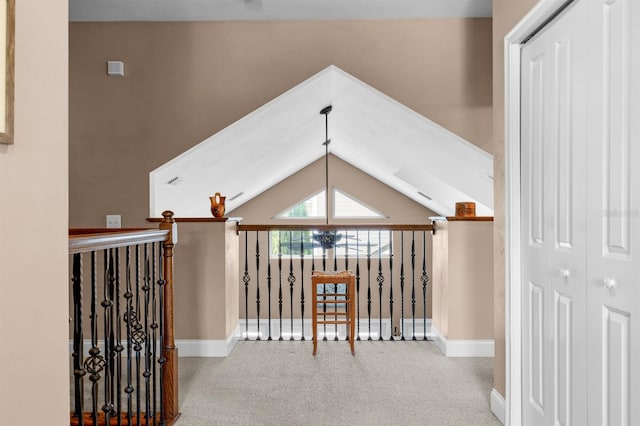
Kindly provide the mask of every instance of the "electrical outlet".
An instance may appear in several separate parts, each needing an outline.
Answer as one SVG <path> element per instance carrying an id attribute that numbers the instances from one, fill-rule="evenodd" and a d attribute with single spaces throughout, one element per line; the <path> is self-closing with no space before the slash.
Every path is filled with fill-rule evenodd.
<path id="1" fill-rule="evenodd" d="M 106 227 L 109 228 L 121 228 L 121 215 L 106 215 Z"/>

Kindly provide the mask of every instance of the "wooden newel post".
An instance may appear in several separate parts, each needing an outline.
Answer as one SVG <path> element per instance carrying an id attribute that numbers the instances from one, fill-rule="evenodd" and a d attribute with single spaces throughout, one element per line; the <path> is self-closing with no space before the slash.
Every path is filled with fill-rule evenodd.
<path id="1" fill-rule="evenodd" d="M 162 213 L 163 219 L 159 227 L 162 230 L 168 230 L 169 233 L 163 245 L 163 262 L 164 278 L 166 282 L 164 286 L 164 317 L 162 351 L 162 355 L 165 360 L 162 371 L 163 385 L 161 389 L 161 393 L 163 405 L 162 421 L 167 423 L 161 424 L 172 424 L 179 415 L 178 396 L 178 350 L 175 345 L 174 326 L 173 272 L 173 248 L 177 236 L 174 228 L 175 224 L 172 211 L 165 211 Z"/>

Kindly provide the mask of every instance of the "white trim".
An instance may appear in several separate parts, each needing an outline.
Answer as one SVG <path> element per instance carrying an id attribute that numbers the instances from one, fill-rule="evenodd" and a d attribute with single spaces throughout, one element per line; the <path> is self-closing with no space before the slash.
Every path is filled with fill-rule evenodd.
<path id="1" fill-rule="evenodd" d="M 494 340 L 450 340 L 443 336 L 435 326 L 430 327 L 434 342 L 440 351 L 447 357 L 494 357 L 495 348 Z"/>
<path id="2" fill-rule="evenodd" d="M 179 357 L 227 357 L 233 350 L 240 335 L 240 326 L 237 326 L 233 333 L 225 340 L 196 339 L 192 340 L 184 339 L 175 341 Z M 83 344 L 84 357 L 88 356 L 89 351 L 92 346 L 91 340 L 84 339 Z M 69 352 L 73 354 L 73 341 L 69 340 Z M 101 350 L 104 348 L 104 341 L 99 339 L 98 345 Z M 158 351 L 162 348 L 159 341 L 156 343 Z M 126 350 L 121 353 L 126 357 Z"/>
<path id="3" fill-rule="evenodd" d="M 505 422 L 506 406 L 504 397 L 494 388 L 491 393 L 490 399 L 490 403 L 491 411 L 498 419 L 504 426 Z"/>
<path id="4" fill-rule="evenodd" d="M 505 327 L 506 349 L 506 405 L 505 420 L 507 425 L 520 425 L 522 421 L 522 383 L 521 374 L 522 370 L 521 359 L 522 355 L 521 310 L 522 297 L 521 292 L 521 245 L 520 179 L 521 175 L 520 162 L 520 115 L 521 95 L 520 91 L 521 43 L 548 21 L 566 4 L 568 0 L 542 0 L 508 33 L 504 40 L 505 70 L 505 265 Z"/>
<path id="5" fill-rule="evenodd" d="M 360 331 L 359 335 L 361 340 L 366 340 L 370 337 L 374 340 L 379 340 L 380 320 L 377 318 L 371 318 L 371 335 L 369 335 L 369 327 L 368 320 L 360 318 Z M 260 318 L 260 332 L 258 336 L 257 321 L 254 317 L 248 320 L 249 339 L 253 340 L 260 336 L 260 340 L 267 340 L 269 335 L 268 330 L 269 323 L 268 319 Z M 424 330 L 425 320 L 422 318 L 416 318 L 415 323 L 415 337 L 420 340 L 424 337 Z M 391 333 L 391 323 L 389 318 L 382 318 L 382 336 L 384 340 L 389 340 Z M 291 336 L 291 319 L 282 318 L 282 333 L 284 340 L 288 340 Z M 271 319 L 271 331 L 272 339 L 277 340 L 280 336 L 280 319 Z M 405 339 L 410 340 L 413 336 L 413 320 L 405 318 L 404 325 Z M 312 324 L 311 319 L 304 319 L 304 333 L 305 339 L 310 341 L 312 338 Z M 294 319 L 293 326 L 293 336 L 295 340 L 300 340 L 302 335 L 300 327 L 300 319 Z M 246 319 L 239 319 L 239 339 L 244 339 L 246 332 Z M 435 336 L 432 334 L 431 319 L 426 319 L 427 334 L 427 338 L 431 340 Z M 346 337 L 346 325 L 338 325 L 338 336 L 341 340 Z M 327 326 L 327 338 L 333 338 L 335 335 L 333 326 Z M 324 330 L 320 329 L 319 338 L 324 338 L 323 331 Z M 400 336 L 394 336 L 394 339 L 400 340 Z"/>

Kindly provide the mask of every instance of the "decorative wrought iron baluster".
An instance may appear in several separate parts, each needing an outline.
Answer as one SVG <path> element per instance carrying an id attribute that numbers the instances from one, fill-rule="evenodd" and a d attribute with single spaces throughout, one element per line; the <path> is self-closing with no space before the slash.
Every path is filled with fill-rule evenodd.
<path id="1" fill-rule="evenodd" d="M 400 231 L 401 258 L 400 277 L 401 304 L 401 320 L 400 324 L 401 328 L 400 332 L 402 341 L 407 340 L 405 339 L 404 324 L 405 320 L 404 313 L 404 286 L 405 282 L 404 259 L 404 231 Z"/>
<path id="2" fill-rule="evenodd" d="M 90 374 L 89 378 L 92 383 L 92 420 L 94 425 L 98 424 L 98 382 L 101 377 L 101 373 L 104 369 L 106 362 L 100 351 L 98 344 L 97 298 L 98 289 L 97 276 L 97 264 L 96 253 L 94 250 L 91 254 L 91 343 L 92 347 L 89 351 L 89 355 L 84 362 L 84 368 Z"/>
<path id="3" fill-rule="evenodd" d="M 322 260 L 323 272 L 327 270 L 326 267 L 327 253 L 326 244 L 321 244 L 322 248 Z M 328 341 L 327 334 L 327 327 L 326 322 L 323 326 L 323 341 Z M 326 284 L 323 282 L 322 287 L 323 301 L 327 300 L 326 299 Z M 326 303 L 322 303 L 323 317 L 326 318 L 326 314 L 327 310 Z M 323 237 L 324 240 L 324 234 Z"/>
<path id="4" fill-rule="evenodd" d="M 393 297 L 393 232 L 388 230 L 389 234 L 389 300 L 390 322 L 390 341 L 394 341 L 393 311 L 393 306 L 394 302 Z"/>
<path id="5" fill-rule="evenodd" d="M 282 276 L 282 235 L 281 231 L 278 231 L 278 259 L 279 281 L 278 298 L 279 320 L 279 331 L 280 335 L 278 340 L 282 341 L 283 339 L 282 333 L 283 327 L 282 329 L 283 301 Z"/>
<path id="6" fill-rule="evenodd" d="M 301 299 L 300 298 L 301 320 L 301 341 L 305 341 L 304 330 L 304 316 L 305 306 L 304 283 L 304 243 L 303 232 L 300 232 L 300 269 L 301 291 L 300 295 Z"/>
<path id="7" fill-rule="evenodd" d="M 423 231 L 423 249 L 422 270 L 421 279 L 423 291 L 423 340 L 428 340 L 427 333 L 426 318 L 427 320 L 427 283 L 429 279 L 426 270 L 426 231 Z"/>
<path id="8" fill-rule="evenodd" d="M 144 244 L 144 274 L 143 278 L 144 284 L 142 288 L 144 295 L 144 331 L 146 336 L 151 336 L 149 319 L 150 315 L 150 279 L 150 270 L 149 251 L 148 244 Z M 144 351 L 144 370 L 143 375 L 145 383 L 145 417 L 147 424 L 149 423 L 151 411 L 151 386 L 150 379 L 151 373 L 150 369 L 151 365 L 150 359 L 151 347 L 151 339 L 149 338 L 145 340 Z"/>
<path id="9" fill-rule="evenodd" d="M 166 283 L 164 277 L 163 258 L 164 260 L 163 243 L 158 243 L 158 255 L 159 265 L 158 282 L 157 280 L 159 299 L 158 307 L 159 317 L 159 341 L 161 345 L 160 352 L 160 356 L 158 357 L 159 371 L 158 370 L 160 387 L 159 410 L 162 425 L 164 425 L 164 421 L 166 417 L 164 404 L 163 403 L 164 399 L 165 385 L 164 387 L 163 373 L 164 365 L 167 361 L 163 354 L 162 347 L 164 340 L 164 320 L 165 322 L 164 314 L 165 310 L 164 295 L 164 287 Z"/>
<path id="10" fill-rule="evenodd" d="M 115 385 L 116 401 L 115 412 L 117 415 L 117 425 L 122 426 L 122 416 L 120 415 L 122 411 L 122 353 L 124 349 L 121 339 L 121 329 L 122 317 L 120 307 L 120 249 L 116 248 L 115 251 L 115 325 L 115 342 L 116 364 L 116 381 Z"/>
<path id="11" fill-rule="evenodd" d="M 349 261 L 348 263 L 349 255 L 348 256 L 349 249 L 348 244 L 349 238 L 349 234 L 348 230 L 345 230 L 345 251 L 344 255 L 345 263 L 345 271 L 349 271 Z M 346 336 L 345 340 L 349 340 L 349 334 L 350 328 L 348 324 L 344 326 L 346 331 Z M 346 308 L 346 312 L 348 312 L 349 307 L 349 303 L 345 303 Z M 349 292 L 345 290 L 345 294 Z M 335 249 L 337 252 L 337 245 Z"/>
<path id="12" fill-rule="evenodd" d="M 157 295 L 156 291 L 158 264 L 158 259 L 156 255 L 156 245 L 159 243 L 153 243 L 151 247 L 152 249 L 151 256 L 152 260 L 151 293 L 152 300 L 151 307 L 151 352 L 150 359 L 151 357 L 152 401 L 151 415 L 155 422 L 155 415 L 157 411 L 157 376 L 156 372 L 157 348 L 157 338 L 158 326 L 156 313 L 157 311 Z"/>
<path id="13" fill-rule="evenodd" d="M 415 320 L 416 302 L 415 279 L 416 272 L 415 269 L 415 258 L 416 254 L 415 251 L 415 231 L 412 231 L 411 257 L 412 279 L 411 301 L 412 319 L 412 329 L 413 327 L 412 336 L 412 340 L 416 340 L 416 324 Z"/>
<path id="14" fill-rule="evenodd" d="M 272 319 L 271 306 L 271 286 L 272 282 L 271 269 L 271 231 L 267 231 L 267 281 L 268 303 L 268 336 L 267 340 L 272 341 L 272 327 L 271 323 Z"/>
<path id="15" fill-rule="evenodd" d="M 357 317 L 356 321 L 357 327 L 356 335 L 356 340 L 360 340 L 360 279 L 360 259 L 359 252 L 360 254 L 359 243 L 359 232 L 360 231 L 356 230 L 356 317 Z"/>
<path id="16" fill-rule="evenodd" d="M 127 417 L 128 425 L 132 425 L 133 411 L 132 395 L 134 388 L 132 385 L 132 369 L 133 343 L 133 329 L 131 320 L 134 311 L 132 303 L 133 298 L 131 276 L 131 256 L 129 245 L 126 249 L 125 259 L 126 265 L 126 290 L 124 296 L 126 303 L 126 310 L 124 318 L 126 326 L 126 342 L 127 359 L 126 376 L 127 386 L 125 387 L 125 391 L 127 398 Z"/>
<path id="17" fill-rule="evenodd" d="M 138 317 L 139 312 L 141 312 L 141 302 L 140 291 L 142 286 L 141 267 L 142 258 L 141 257 L 141 253 L 142 247 L 137 244 L 135 257 L 136 265 L 135 303 L 136 308 L 134 314 L 130 319 L 132 322 L 132 326 L 135 330 L 133 335 L 134 343 L 134 349 L 136 353 L 136 416 L 137 424 L 141 424 L 142 420 L 142 390 L 141 381 L 142 371 L 141 373 L 142 366 L 141 353 L 146 339 L 146 335 L 143 329 L 143 325 L 139 322 Z"/>
<path id="18" fill-rule="evenodd" d="M 371 331 L 371 319 L 372 303 L 371 296 L 372 298 L 371 285 L 371 249 L 370 236 L 370 232 L 368 229 L 367 234 L 367 303 L 368 325 L 368 336 L 367 340 L 372 340 Z"/>
<path id="19" fill-rule="evenodd" d="M 378 340 L 383 340 L 382 333 L 382 300 L 384 277 L 382 271 L 382 247 L 381 232 L 379 229 L 378 234 L 378 239 L 379 243 L 378 252 L 378 273 L 377 278 L 379 298 L 379 336 Z"/>
<path id="20" fill-rule="evenodd" d="M 73 321 L 73 358 L 74 380 L 74 416 L 78 418 L 79 425 L 84 426 L 83 414 L 84 376 L 86 373 L 83 363 L 83 332 L 82 277 L 82 254 L 78 253 L 73 255 L 72 272 L 72 285 L 74 310 Z"/>
<path id="21" fill-rule="evenodd" d="M 245 304 L 245 340 L 249 340 L 249 333 L 248 326 L 249 328 L 248 313 L 248 289 L 250 281 L 250 276 L 248 272 L 248 231 L 245 231 L 245 259 L 243 279 L 244 286 Z"/>
<path id="22" fill-rule="evenodd" d="M 288 340 L 294 341 L 293 328 L 293 302 L 294 286 L 296 278 L 295 278 L 293 270 L 293 235 L 291 231 L 289 231 L 289 255 L 290 259 L 288 280 L 290 291 L 290 339 Z"/>
<path id="23" fill-rule="evenodd" d="M 337 248 L 336 244 L 337 240 L 337 231 L 333 231 L 333 242 L 332 249 L 334 261 L 333 270 L 336 273 L 338 268 L 337 261 Z M 337 322 L 338 318 L 337 314 L 338 310 L 338 304 L 334 302 L 333 306 L 334 314 L 334 321 Z M 338 324 L 334 324 L 334 341 L 339 341 L 338 332 Z M 337 289 L 338 285 L 334 283 L 333 286 L 333 294 L 338 293 Z"/>
<path id="24" fill-rule="evenodd" d="M 259 236 L 259 231 L 256 231 L 256 255 L 255 253 L 256 261 L 256 302 L 257 324 L 257 333 L 256 340 L 261 340 L 260 333 L 260 306 L 261 302 L 260 297 L 260 259 Z"/>
<path id="25" fill-rule="evenodd" d="M 104 336 L 105 372 L 104 377 L 104 402 L 102 409 L 105 414 L 105 421 L 108 425 L 114 409 L 112 401 L 113 393 L 112 389 L 114 353 L 113 348 L 113 339 L 112 310 L 113 305 L 112 292 L 114 278 L 113 275 L 113 264 L 112 249 L 104 250 L 104 263 L 105 271 L 104 275 L 103 300 L 101 304 L 104 310 L 103 314 Z"/>

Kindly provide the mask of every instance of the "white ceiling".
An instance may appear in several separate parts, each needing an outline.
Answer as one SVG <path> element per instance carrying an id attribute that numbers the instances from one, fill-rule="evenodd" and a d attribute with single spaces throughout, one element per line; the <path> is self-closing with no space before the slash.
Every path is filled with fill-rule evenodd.
<path id="1" fill-rule="evenodd" d="M 333 110 L 329 116 L 330 152 L 440 215 L 449 216 L 454 214 L 456 201 L 475 201 L 478 215 L 493 215 L 493 160 L 491 155 L 338 68 L 330 66 L 150 173 L 150 215 L 157 218 L 164 209 L 172 209 L 179 217 L 210 217 L 208 201 L 212 187 L 230 197 L 243 192 L 236 200 L 226 200 L 228 213 L 324 155 L 325 126 L 324 117 L 318 113 L 324 106 L 333 105 Z M 418 193 L 429 195 L 431 201 Z"/>
<path id="2" fill-rule="evenodd" d="M 73 22 L 92 21 L 192 21 L 225 20 L 249 20 L 344 19 L 383 19 L 406 18 L 457 18 L 492 17 L 492 0 L 258 0 L 69 0 L 69 20 Z"/>

